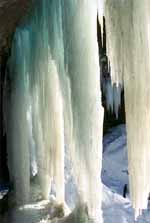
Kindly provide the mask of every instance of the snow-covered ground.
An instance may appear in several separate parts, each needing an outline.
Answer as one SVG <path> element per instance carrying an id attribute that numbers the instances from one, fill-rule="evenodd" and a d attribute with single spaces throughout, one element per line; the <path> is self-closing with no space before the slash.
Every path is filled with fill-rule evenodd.
<path id="1" fill-rule="evenodd" d="M 134 212 L 131 206 L 130 198 L 123 198 L 123 189 L 125 184 L 128 184 L 127 158 L 126 139 L 125 125 L 120 125 L 110 130 L 108 134 L 104 136 L 103 145 L 104 143 L 103 162 L 102 176 L 103 186 L 103 200 L 102 204 L 103 210 L 104 223 L 134 223 Z M 47 222 L 46 219 L 48 218 L 51 208 L 50 204 L 46 202 L 40 202 L 33 205 L 26 206 L 25 208 L 18 209 L 9 213 L 9 221 L 7 220 L 8 223 L 32 223 Z M 71 165 L 69 161 L 68 155 L 66 155 L 65 169 L 66 177 L 66 199 L 67 203 L 71 209 L 74 207 L 75 201 L 77 198 L 77 192 L 72 173 Z M 150 211 L 144 211 L 142 216 L 139 217 L 137 223 L 150 223 Z M 42 221 L 43 218 L 46 221 Z"/>
<path id="2" fill-rule="evenodd" d="M 103 143 L 104 147 L 103 157 L 102 180 L 105 185 L 109 187 L 112 191 L 116 192 L 121 195 L 123 195 L 123 191 L 125 183 L 126 184 L 128 184 L 128 167 L 127 156 L 126 139 L 126 135 L 125 126 L 124 125 L 120 125 L 116 127 L 111 129 L 108 134 L 104 136 Z"/>
<path id="3" fill-rule="evenodd" d="M 128 186 L 128 166 L 127 157 L 126 138 L 126 134 L 125 125 L 120 125 L 111 129 L 108 134 L 104 136 L 103 144 L 104 146 L 103 158 L 102 179 L 104 185 L 103 188 L 103 207 L 104 223 L 131 223 L 135 222 L 134 219 L 134 211 L 132 208 L 131 203 L 129 197 L 123 199 L 123 193 L 124 185 L 127 184 Z M 143 211 L 143 215 L 138 218 L 137 223 L 150 223 L 150 211 Z"/>

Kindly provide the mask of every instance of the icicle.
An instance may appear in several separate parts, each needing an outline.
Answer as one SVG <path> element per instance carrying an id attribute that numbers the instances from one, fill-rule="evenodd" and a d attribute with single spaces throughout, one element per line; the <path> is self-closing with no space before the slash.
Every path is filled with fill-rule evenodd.
<path id="1" fill-rule="evenodd" d="M 113 98 L 114 100 L 113 93 L 113 87 L 111 81 L 112 80 L 106 80 L 106 84 L 103 80 L 103 87 L 104 85 L 103 89 L 105 90 L 103 90 L 106 97 L 106 102 L 107 110 L 111 110 L 109 111 L 113 112 Z"/>
<path id="2" fill-rule="evenodd" d="M 105 11 L 106 23 L 107 43 L 107 54 L 110 61 L 111 67 L 111 76 L 112 82 L 117 84 L 117 86 L 120 82 L 121 86 L 123 84 L 124 66 L 125 59 L 124 50 L 125 45 L 124 43 L 124 39 L 122 38 L 123 32 L 126 28 L 125 18 L 127 15 L 127 10 L 131 10 L 128 6 L 129 3 L 123 1 L 115 0 L 114 1 L 106 0 L 105 3 Z M 127 17 L 127 25 L 129 20 Z"/>
<path id="3" fill-rule="evenodd" d="M 114 82 L 124 82 L 126 115 L 127 129 L 128 156 L 129 162 L 129 167 L 130 189 L 133 206 L 135 208 L 136 216 L 141 213 L 141 209 L 147 209 L 147 200 L 150 189 L 149 167 L 150 159 L 149 151 L 150 143 L 149 131 L 150 127 L 150 89 L 148 86 L 150 79 L 149 72 L 150 74 L 150 39 L 149 41 L 150 31 L 149 27 L 150 21 L 150 3 L 148 0 L 140 1 L 134 0 L 134 1 L 106 0 L 105 10 L 106 20 L 106 26 L 108 42 L 107 45 L 109 58 L 110 58 L 112 78 Z"/>
<path id="4" fill-rule="evenodd" d="M 121 102 L 121 86 L 120 85 L 116 86 L 114 83 L 113 87 L 113 91 L 114 105 L 114 112 L 116 116 L 116 118 L 118 118 L 119 106 L 120 108 Z"/>
<path id="5" fill-rule="evenodd" d="M 103 78 L 102 81 L 102 90 L 105 96 L 106 100 L 106 107 L 109 112 L 110 110 L 110 112 L 115 114 L 116 118 L 118 118 L 118 113 L 121 102 L 121 85 L 116 86 L 116 84 L 112 84 L 110 78 Z"/>
<path id="6" fill-rule="evenodd" d="M 31 177 L 37 176 L 36 175 L 38 171 L 37 170 L 36 150 L 35 152 L 35 141 L 34 143 L 32 128 L 33 128 L 32 123 L 32 107 L 33 106 L 29 105 L 29 108 L 27 112 L 28 129 L 29 135 L 29 141 L 30 157 L 30 171 Z"/>

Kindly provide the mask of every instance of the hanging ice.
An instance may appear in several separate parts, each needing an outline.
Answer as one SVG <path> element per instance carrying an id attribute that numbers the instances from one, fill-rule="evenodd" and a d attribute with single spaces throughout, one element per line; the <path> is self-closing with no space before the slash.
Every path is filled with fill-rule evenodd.
<path id="1" fill-rule="evenodd" d="M 113 0 L 115 1 L 106 0 L 105 10 L 107 37 L 107 49 L 111 65 L 111 73 L 113 82 L 120 83 L 124 83 L 127 130 L 128 151 L 129 167 L 130 189 L 133 206 L 136 210 L 136 216 L 139 214 L 141 209 L 147 209 L 147 200 L 150 190 L 150 180 L 149 176 L 150 158 L 149 148 L 150 146 L 150 137 L 149 133 L 150 127 L 150 89 L 148 85 L 150 81 L 150 12 L 150 2 L 147 0 L 142 1 L 138 0 L 129 1 Z"/>
<path id="2" fill-rule="evenodd" d="M 74 172 L 80 196 L 82 202 L 87 204 L 90 216 L 97 222 L 101 222 L 101 185 L 100 178 L 102 145 L 102 132 L 103 110 L 101 106 L 101 98 L 100 91 L 98 47 L 97 40 L 97 0 L 72 0 L 68 1 L 60 0 L 41 0 L 36 3 L 34 9 L 26 23 L 17 29 L 14 39 L 11 58 L 9 63 L 10 73 L 8 77 L 11 83 L 11 88 L 10 97 L 6 91 L 6 99 L 5 108 L 10 110 L 6 116 L 7 136 L 10 143 L 8 148 L 9 154 L 9 163 L 12 179 L 15 183 L 15 189 L 18 196 L 18 201 L 26 202 L 28 201 L 30 186 L 30 151 L 34 151 L 31 147 L 34 145 L 36 152 L 36 159 L 38 170 L 38 175 L 42 191 L 44 198 L 48 198 L 51 188 L 52 181 L 55 181 L 57 201 L 64 202 L 64 147 L 65 143 L 69 144 L 72 159 L 74 166 Z"/>
<path id="3" fill-rule="evenodd" d="M 118 118 L 118 114 L 121 103 L 121 85 L 116 86 L 116 84 L 114 84 L 111 82 L 111 78 L 104 78 L 106 77 L 102 78 L 102 91 L 105 96 L 106 102 L 106 107 L 109 112 L 110 110 L 110 112 L 115 114 L 116 118 Z"/>

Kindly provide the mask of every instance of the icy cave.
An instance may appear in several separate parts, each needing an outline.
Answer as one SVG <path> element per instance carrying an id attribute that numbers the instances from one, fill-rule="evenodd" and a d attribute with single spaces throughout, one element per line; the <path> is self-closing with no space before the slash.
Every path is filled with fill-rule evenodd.
<path id="1" fill-rule="evenodd" d="M 24 13 L 14 5 L 20 3 L 4 0 L 0 5 L 0 15 L 2 27 L 0 31 L 1 36 L 0 55 L 0 210 L 0 223 L 38 223 L 42 222 L 53 223 L 131 223 L 135 221 L 141 223 L 150 222 L 150 216 L 148 203 L 150 190 L 150 178 L 149 174 L 150 160 L 149 150 L 150 144 L 150 89 L 149 85 L 150 79 L 150 0 L 38 0 L 28 1 L 28 10 Z M 11 7 L 14 16 L 7 15 L 8 24 L 4 18 Z M 27 7 L 22 0 L 22 8 Z M 128 189 L 128 198 L 125 197 Z"/>

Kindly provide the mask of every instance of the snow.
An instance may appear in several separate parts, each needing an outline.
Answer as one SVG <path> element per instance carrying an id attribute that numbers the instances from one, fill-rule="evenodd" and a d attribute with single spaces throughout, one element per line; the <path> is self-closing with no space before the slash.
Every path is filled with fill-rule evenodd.
<path id="1" fill-rule="evenodd" d="M 103 209 L 104 223 L 134 223 L 134 215 L 135 213 L 132 207 L 129 194 L 127 194 L 127 198 L 122 197 L 123 193 L 123 189 L 125 184 L 129 184 L 128 173 L 127 149 L 126 144 L 126 130 L 125 125 L 120 125 L 111 129 L 110 129 L 108 134 L 104 136 L 103 144 L 104 146 L 103 159 L 102 178 L 102 182 L 106 185 L 103 185 Z M 145 210 L 142 215 L 138 218 L 137 223 L 146 223 L 150 222 L 150 212 Z"/>
<path id="2" fill-rule="evenodd" d="M 125 125 L 120 125 L 111 129 L 108 134 L 104 136 L 104 140 L 103 142 L 104 146 L 103 161 L 102 177 L 103 183 L 103 196 L 102 207 L 103 211 L 104 223 L 134 223 L 134 212 L 129 198 L 123 198 L 122 195 L 123 188 L 125 183 L 128 184 L 127 165 L 126 137 Z M 11 221 L 11 223 L 37 223 L 43 220 L 44 223 L 46 223 L 52 207 L 47 201 L 40 201 L 35 204 L 31 204 L 22 208 L 20 208 L 9 213 L 9 218 Z M 75 201 L 78 195 L 76 186 L 72 172 L 72 166 L 69 157 L 69 155 L 66 151 L 65 166 L 65 177 L 66 197 L 67 203 L 71 210 L 72 210 L 75 205 Z M 142 216 L 139 217 L 137 223 L 150 223 L 150 214 L 148 211 L 144 211 Z"/>
<path id="3" fill-rule="evenodd" d="M 128 166 L 127 157 L 126 138 L 126 134 L 125 129 L 123 124 L 119 126 L 111 129 L 108 134 L 104 137 L 103 143 L 104 145 L 103 162 L 102 175 L 102 179 L 103 183 L 118 193 L 118 194 L 123 195 L 123 189 L 125 184 L 128 184 Z"/>

